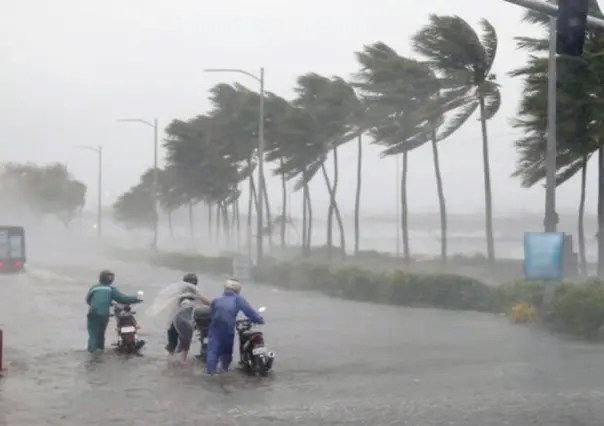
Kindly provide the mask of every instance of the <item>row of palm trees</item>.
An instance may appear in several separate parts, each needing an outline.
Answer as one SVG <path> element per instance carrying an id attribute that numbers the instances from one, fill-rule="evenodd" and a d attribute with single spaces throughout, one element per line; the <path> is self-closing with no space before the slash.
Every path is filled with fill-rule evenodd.
<path id="1" fill-rule="evenodd" d="M 332 249 L 334 221 L 339 229 L 339 246 L 344 252 L 347 247 L 341 212 L 337 202 L 339 149 L 345 144 L 355 141 L 358 152 L 354 252 L 358 254 L 359 248 L 363 148 L 366 138 L 382 148 L 382 156 L 401 156 L 401 226 L 404 259 L 410 260 L 411 252 L 408 229 L 407 174 L 410 152 L 428 143 L 432 150 L 441 222 L 441 259 L 447 260 L 447 221 L 446 200 L 439 160 L 439 144 L 460 129 L 474 114 L 478 114 L 481 125 L 487 254 L 489 261 L 495 261 L 492 216 L 492 202 L 487 121 L 496 115 L 501 104 L 501 92 L 492 71 L 498 44 L 496 31 L 487 20 L 480 20 L 478 32 L 460 17 L 431 15 L 428 23 L 411 38 L 411 45 L 417 57 L 411 58 L 400 55 L 387 44 L 380 42 L 365 46 L 355 54 L 360 67 L 350 80 L 309 73 L 298 77 L 294 99 L 287 100 L 273 93 L 265 94 L 265 118 L 266 161 L 273 165 L 273 173 L 281 178 L 282 185 L 281 210 L 275 219 L 266 192 L 264 197 L 267 216 L 265 233 L 272 245 L 273 227 L 280 226 L 281 244 L 285 246 L 285 231 L 288 214 L 287 181 L 295 181 L 294 190 L 303 192 L 302 245 L 305 253 L 310 253 L 313 211 L 309 183 L 318 173 L 324 181 L 330 197 L 327 219 L 327 248 Z M 184 206 L 188 206 L 192 222 L 193 205 L 207 203 L 211 226 L 213 216 L 227 234 L 239 228 L 241 185 L 248 185 L 251 194 L 247 208 L 248 229 L 251 229 L 252 212 L 257 206 L 257 184 L 253 173 L 257 165 L 259 94 L 241 85 L 219 84 L 209 91 L 212 107 L 208 113 L 186 120 L 174 120 L 166 130 L 167 162 L 160 176 L 162 209 L 168 213 Z M 138 185 L 122 196 L 115 205 L 116 214 L 123 223 L 153 223 L 148 203 L 152 193 L 148 173 Z M 524 140 L 518 142 L 520 157 L 517 174 L 532 184 L 542 179 L 544 147 Z M 516 126 L 524 126 L 527 136 L 540 141 L 544 139 L 544 105 L 530 99 L 534 92 L 528 89 Z M 543 68 L 529 68 L 543 59 L 533 58 L 529 67 L 513 73 L 526 78 L 527 84 L 540 80 Z M 535 49 L 543 46 L 543 41 L 524 39 L 520 47 Z M 326 163 L 330 155 L 333 163 L 333 177 L 327 173 Z M 140 201 L 141 194 L 146 195 L 148 201 Z M 541 91 L 537 100 L 545 100 Z M 533 19 L 547 19 L 532 14 Z"/>

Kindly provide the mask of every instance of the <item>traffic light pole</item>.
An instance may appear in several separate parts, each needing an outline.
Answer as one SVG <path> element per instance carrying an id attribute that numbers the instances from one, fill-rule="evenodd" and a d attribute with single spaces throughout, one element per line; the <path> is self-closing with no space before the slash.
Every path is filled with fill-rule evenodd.
<path id="1" fill-rule="evenodd" d="M 557 120 L 556 114 L 557 82 L 557 55 L 556 51 L 557 33 L 556 22 L 558 14 L 558 6 L 549 2 L 537 0 L 503 0 L 505 1 L 535 11 L 543 13 L 550 16 L 549 37 L 548 80 L 547 133 L 546 156 L 546 188 L 545 213 L 544 224 L 546 232 L 557 232 L 558 216 L 556 212 L 556 186 L 557 154 L 556 126 Z M 587 26 L 593 28 L 604 29 L 604 20 L 596 18 L 587 15 Z"/>
<path id="2" fill-rule="evenodd" d="M 504 0 L 504 1 L 535 11 L 543 13 L 552 17 L 556 18 L 558 13 L 558 6 L 555 4 L 540 0 Z M 587 26 L 590 28 L 604 29 L 604 20 L 602 19 L 587 15 Z"/>

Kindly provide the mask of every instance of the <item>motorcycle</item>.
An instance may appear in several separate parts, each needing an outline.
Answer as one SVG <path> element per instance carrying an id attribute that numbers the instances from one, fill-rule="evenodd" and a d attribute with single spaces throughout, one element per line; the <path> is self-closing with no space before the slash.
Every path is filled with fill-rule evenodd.
<path id="1" fill-rule="evenodd" d="M 271 369 L 275 359 L 275 353 L 266 348 L 262 331 L 253 328 L 254 324 L 248 319 L 241 319 L 236 321 L 236 328 L 239 338 L 240 346 L 240 363 L 247 372 L 251 374 L 257 374 L 261 376 L 266 376 Z M 266 307 L 262 307 L 257 310 L 261 313 L 265 311 Z"/>
<path id="2" fill-rule="evenodd" d="M 194 325 L 197 332 L 198 338 L 200 342 L 200 354 L 195 356 L 198 360 L 205 363 L 207 358 L 207 347 L 209 339 L 210 313 L 210 308 L 205 306 L 196 308 L 193 312 Z"/>
<path id="3" fill-rule="evenodd" d="M 115 330 L 117 334 L 117 342 L 113 345 L 118 352 L 131 355 L 139 355 L 140 350 L 142 349 L 146 342 L 138 337 L 137 333 L 140 328 L 138 325 L 134 316 L 136 312 L 132 310 L 131 305 L 125 305 L 113 304 L 113 312 L 110 316 L 115 317 L 116 321 L 116 326 Z M 145 294 L 140 290 L 137 294 L 139 298 Z"/>

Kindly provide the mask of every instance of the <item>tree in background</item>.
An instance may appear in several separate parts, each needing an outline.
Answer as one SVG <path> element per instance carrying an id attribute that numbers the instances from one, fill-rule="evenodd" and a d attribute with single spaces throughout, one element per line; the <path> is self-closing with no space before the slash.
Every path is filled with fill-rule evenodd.
<path id="1" fill-rule="evenodd" d="M 7 163 L 0 170 L 0 190 L 3 200 L 11 200 L 2 205 L 8 205 L 24 213 L 31 212 L 40 217 L 53 216 L 58 219 L 67 227 L 85 204 L 86 193 L 87 189 L 85 184 L 72 178 L 65 165 L 57 163 L 46 165 Z"/>
<path id="2" fill-rule="evenodd" d="M 153 195 L 153 188 L 152 179 L 153 169 L 150 169 L 142 175 L 139 183 L 131 188 L 117 199 L 113 206 L 114 220 L 129 229 L 153 229 L 155 222 L 156 213 L 155 204 L 155 199 Z"/>
<path id="3" fill-rule="evenodd" d="M 501 95 L 492 70 L 496 57 L 498 41 L 495 29 L 485 18 L 479 22 L 482 31 L 480 35 L 464 20 L 456 16 L 444 16 L 430 15 L 430 22 L 413 37 L 413 46 L 415 51 L 424 57 L 440 81 L 440 96 L 450 102 L 457 102 L 456 114 L 452 121 L 441 131 L 443 139 L 461 127 L 478 109 L 482 135 L 483 170 L 485 190 L 485 214 L 487 253 L 489 261 L 495 261 L 493 227 L 492 198 L 488 139 L 486 122 L 495 116 L 501 106 Z"/>

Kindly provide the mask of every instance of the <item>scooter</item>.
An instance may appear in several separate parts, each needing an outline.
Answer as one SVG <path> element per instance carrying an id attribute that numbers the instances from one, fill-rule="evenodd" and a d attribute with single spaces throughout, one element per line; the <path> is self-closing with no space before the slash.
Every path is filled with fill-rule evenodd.
<path id="1" fill-rule="evenodd" d="M 117 352 L 130 355 L 140 355 L 140 351 L 146 343 L 145 340 L 140 339 L 137 334 L 140 327 L 138 325 L 134 316 L 136 312 L 132 310 L 131 305 L 125 305 L 113 304 L 113 314 L 110 315 L 116 318 L 116 326 L 115 330 L 117 335 L 117 342 L 113 345 L 116 349 Z M 137 294 L 139 298 L 145 294 L 140 290 Z"/>
<path id="2" fill-rule="evenodd" d="M 265 377 L 272 368 L 275 358 L 275 353 L 266 348 L 262 331 L 254 328 L 254 324 L 248 319 L 241 319 L 236 321 L 236 329 L 238 333 L 240 345 L 240 365 L 250 374 L 256 374 Z M 257 310 L 261 313 L 267 310 L 265 307 L 261 307 Z"/>

